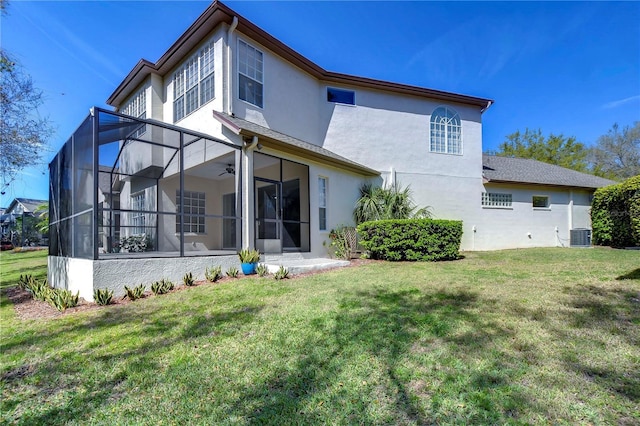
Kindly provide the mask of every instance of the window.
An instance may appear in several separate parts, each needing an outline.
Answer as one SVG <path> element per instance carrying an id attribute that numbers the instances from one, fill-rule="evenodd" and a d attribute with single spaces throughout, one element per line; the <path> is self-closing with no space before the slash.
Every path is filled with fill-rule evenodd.
<path id="1" fill-rule="evenodd" d="M 184 191 L 184 233 L 190 233 L 205 234 L 205 193 L 201 192 Z M 180 215 L 180 191 L 176 190 L 176 212 Z M 180 222 L 179 215 L 176 219 L 176 233 L 180 233 Z"/>
<path id="2" fill-rule="evenodd" d="M 147 89 L 143 88 L 135 95 L 120 109 L 120 113 L 142 119 L 146 119 L 146 90 Z M 146 125 L 143 125 L 132 135 L 135 139 L 145 133 L 146 129 Z"/>
<path id="3" fill-rule="evenodd" d="M 337 103 L 351 105 L 355 105 L 355 92 L 350 90 L 345 90 L 327 87 L 327 101 Z"/>
<path id="4" fill-rule="evenodd" d="M 262 108 L 263 106 L 263 53 L 243 41 L 239 40 L 238 44 L 239 96 L 240 99 Z"/>
<path id="5" fill-rule="evenodd" d="M 547 196 L 533 196 L 532 198 L 532 202 L 533 208 L 548 208 L 549 206 L 549 197 Z"/>
<path id="6" fill-rule="evenodd" d="M 146 219 L 145 215 L 142 211 L 146 209 L 145 206 L 145 192 L 141 191 L 131 195 L 131 210 L 134 210 L 131 214 L 131 227 L 132 234 L 137 235 L 146 233 Z"/>
<path id="7" fill-rule="evenodd" d="M 174 111 L 174 122 L 176 122 L 199 108 L 214 98 L 214 42 L 210 41 L 195 54 L 186 61 L 173 75 Z"/>
<path id="8" fill-rule="evenodd" d="M 327 186 L 328 180 L 324 177 L 319 177 L 318 180 L 319 204 L 319 230 L 323 230 L 323 231 L 327 229 Z"/>
<path id="9" fill-rule="evenodd" d="M 482 207 L 508 208 L 512 207 L 512 194 L 500 193 L 494 193 L 482 192 Z"/>
<path id="10" fill-rule="evenodd" d="M 433 112 L 431 116 L 430 127 L 430 151 L 440 153 L 455 154 L 462 155 L 462 146 L 461 125 L 460 118 L 457 112 L 447 107 L 438 107 Z"/>

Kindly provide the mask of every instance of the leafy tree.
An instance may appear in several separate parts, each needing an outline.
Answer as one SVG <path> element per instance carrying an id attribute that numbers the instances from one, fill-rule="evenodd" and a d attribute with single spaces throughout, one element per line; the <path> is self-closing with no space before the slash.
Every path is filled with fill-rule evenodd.
<path id="1" fill-rule="evenodd" d="M 410 186 L 403 188 L 397 183 L 387 187 L 382 187 L 374 186 L 369 183 L 365 183 L 360 188 L 360 198 L 358 199 L 353 213 L 356 225 L 366 221 L 392 219 L 405 219 L 414 217 L 425 218 L 432 216 L 428 207 L 419 208 L 413 203 Z"/>
<path id="2" fill-rule="evenodd" d="M 49 229 L 49 204 L 50 203 L 46 202 L 41 204 L 34 210 L 34 214 L 37 216 L 39 220 L 35 227 L 37 231 L 44 235 L 48 235 Z"/>
<path id="3" fill-rule="evenodd" d="M 640 121 L 636 121 L 633 127 L 625 126 L 621 132 L 618 124 L 614 124 L 607 134 L 599 137 L 596 143 L 596 146 L 591 149 L 590 158 L 594 174 L 607 178 L 621 181 L 640 174 Z"/>
<path id="4" fill-rule="evenodd" d="M 583 172 L 588 172 L 588 159 L 589 150 L 581 143 L 576 141 L 576 137 L 566 137 L 561 134 L 557 135 L 551 134 L 546 137 L 542 134 L 541 130 L 534 131 L 527 128 L 523 134 L 519 131 L 507 136 L 505 141 L 500 144 L 497 151 L 490 151 L 489 153 L 495 155 L 508 157 L 529 158 Z"/>
<path id="5" fill-rule="evenodd" d="M 38 164 L 47 141 L 53 130 L 49 120 L 38 115 L 37 109 L 43 102 L 42 91 L 34 87 L 31 77 L 24 71 L 4 49 L 0 49 L 0 69 L 1 73 L 0 84 L 0 177 L 2 181 L 2 190 L 12 182 L 20 170 Z M 4 12 L 6 5 L 3 1 L 2 6 Z"/>

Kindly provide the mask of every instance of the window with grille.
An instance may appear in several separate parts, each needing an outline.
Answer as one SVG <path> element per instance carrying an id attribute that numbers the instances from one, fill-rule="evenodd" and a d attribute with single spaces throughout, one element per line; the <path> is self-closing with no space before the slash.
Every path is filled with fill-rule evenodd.
<path id="1" fill-rule="evenodd" d="M 462 131 L 460 117 L 456 111 L 448 107 L 438 107 L 432 112 L 430 123 L 430 151 L 440 153 L 455 154 L 462 155 Z"/>
<path id="2" fill-rule="evenodd" d="M 482 192 L 482 207 L 500 207 L 507 208 L 512 207 L 512 194 L 502 193 L 494 193 Z"/>
<path id="3" fill-rule="evenodd" d="M 201 192 L 185 191 L 184 194 L 184 232 L 188 233 L 205 234 L 205 193 Z M 176 190 L 176 212 L 180 215 L 180 191 Z M 180 221 L 178 215 L 176 218 L 176 233 L 180 233 Z"/>
<path id="4" fill-rule="evenodd" d="M 199 108 L 214 98 L 214 42 L 210 41 L 202 48 L 187 60 L 173 75 L 174 111 L 174 122 L 178 121 Z"/>
<path id="5" fill-rule="evenodd" d="M 323 231 L 327 229 L 327 189 L 328 179 L 325 177 L 319 177 L 318 180 L 319 204 L 319 230 L 323 230 Z"/>
<path id="6" fill-rule="evenodd" d="M 263 54 L 257 49 L 241 40 L 238 40 L 238 68 L 239 98 L 261 108 L 263 107 Z"/>
<path id="7" fill-rule="evenodd" d="M 146 119 L 146 90 L 147 89 L 143 88 L 136 94 L 120 109 L 120 113 L 142 119 Z M 135 139 L 145 133 L 146 129 L 146 125 L 143 125 L 132 135 Z"/>
<path id="8" fill-rule="evenodd" d="M 146 217 L 143 211 L 146 210 L 145 201 L 145 192 L 141 191 L 131 195 L 131 210 L 134 211 L 130 213 L 131 215 L 131 219 L 130 221 L 132 234 L 137 235 L 146 233 Z"/>

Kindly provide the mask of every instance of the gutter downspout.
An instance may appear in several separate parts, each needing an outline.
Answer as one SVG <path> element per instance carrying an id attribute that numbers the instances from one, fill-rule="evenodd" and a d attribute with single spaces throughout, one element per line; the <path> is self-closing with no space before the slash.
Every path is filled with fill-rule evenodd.
<path id="1" fill-rule="evenodd" d="M 254 190 L 253 167 L 254 159 L 253 152 L 258 143 L 258 137 L 254 135 L 250 143 L 245 142 L 242 151 L 242 241 L 242 248 L 249 249 L 253 248 L 255 243 L 255 227 Z"/>
<path id="2" fill-rule="evenodd" d="M 231 24 L 227 32 L 227 41 L 226 45 L 227 55 L 227 74 L 226 78 L 227 82 L 226 105 L 226 113 L 229 115 L 233 115 L 233 103 L 232 99 L 233 91 L 232 77 L 233 75 L 232 70 L 233 60 L 232 56 L 231 39 L 232 35 L 236 28 L 238 24 L 238 19 L 235 15 Z"/>

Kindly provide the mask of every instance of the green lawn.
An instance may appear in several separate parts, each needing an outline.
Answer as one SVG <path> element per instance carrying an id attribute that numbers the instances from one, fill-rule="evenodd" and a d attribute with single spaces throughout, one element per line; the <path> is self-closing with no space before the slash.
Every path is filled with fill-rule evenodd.
<path id="1" fill-rule="evenodd" d="M 39 279 L 46 279 L 47 275 L 47 260 L 48 250 L 36 250 L 32 251 L 19 252 L 7 251 L 0 252 L 0 289 L 11 286 L 16 284 L 21 274 L 30 274 Z"/>
<path id="2" fill-rule="evenodd" d="M 640 424 L 640 252 L 605 249 L 535 249 L 467 254 L 463 261 L 434 263 L 377 263 L 282 281 L 254 278 L 202 286 L 125 305 L 65 316 L 52 320 L 18 321 L 9 306 L 3 303 L 0 353 L 1 421 L 22 424 L 577 424 Z M 6 256 L 1 254 L 3 286 Z"/>

